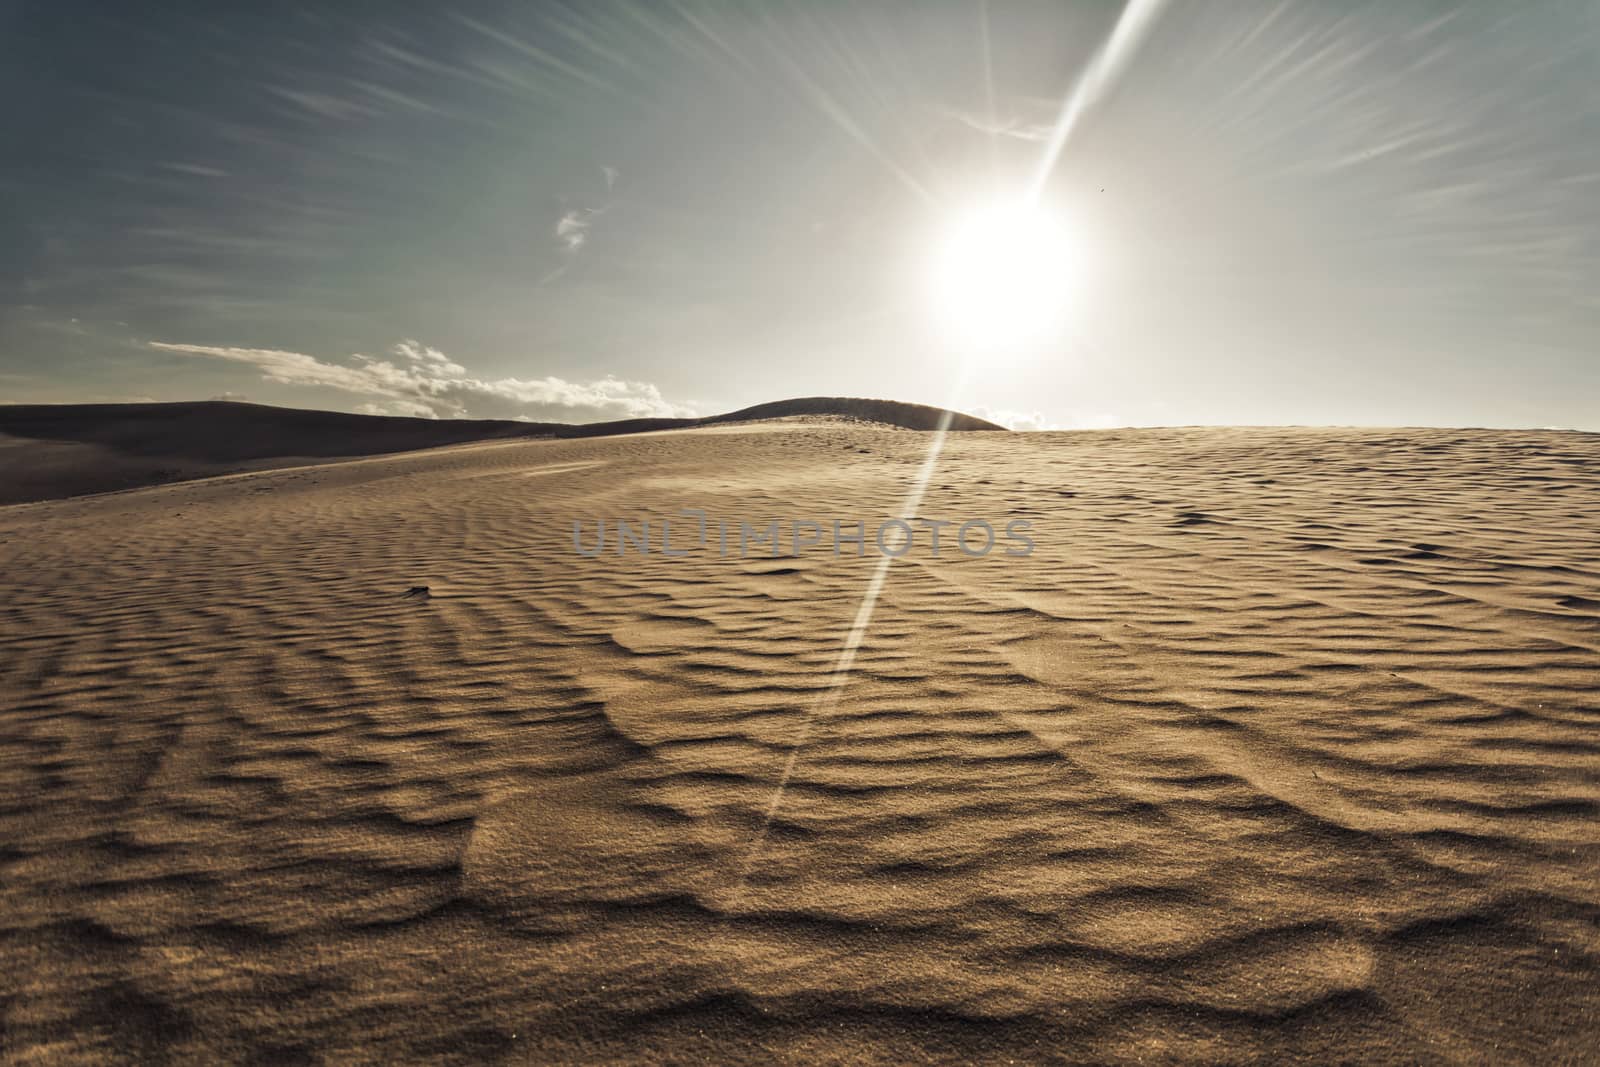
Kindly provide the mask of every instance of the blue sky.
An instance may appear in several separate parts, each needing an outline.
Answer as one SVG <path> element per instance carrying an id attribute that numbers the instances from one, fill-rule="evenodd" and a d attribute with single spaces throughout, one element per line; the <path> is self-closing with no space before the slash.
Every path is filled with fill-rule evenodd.
<path id="1" fill-rule="evenodd" d="M 519 3 L 464 0 L 438 4 L 0 3 L 0 115 L 10 147 L 0 165 L 0 399 L 19 402 L 242 397 L 265 403 L 414 414 L 585 420 L 643 414 L 710 413 L 791 395 L 858 395 L 952 404 L 1026 426 L 1331 423 L 1600 427 L 1600 6 L 1593 3 L 1147 3 L 1149 17 L 1101 84 L 1083 85 L 1125 9 L 1116 2 Z M 1028 187 L 1075 86 L 1084 105 L 1042 182 L 1041 198 L 1069 226 L 1078 263 L 1061 329 L 1018 350 L 951 343 L 930 304 L 922 266 L 964 204 Z"/>

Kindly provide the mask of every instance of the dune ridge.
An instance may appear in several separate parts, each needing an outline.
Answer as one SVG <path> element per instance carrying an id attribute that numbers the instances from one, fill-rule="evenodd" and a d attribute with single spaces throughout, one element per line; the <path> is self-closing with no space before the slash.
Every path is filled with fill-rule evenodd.
<path id="1" fill-rule="evenodd" d="M 1586 1062 L 1600 1034 L 1600 554 L 1600 435 L 1541 431 L 1202 429 L 950 436 L 918 510 L 926 518 L 1030 518 L 1037 548 L 1029 558 L 912 555 L 893 562 L 847 683 L 820 702 L 876 560 L 814 552 L 786 558 L 574 554 L 573 519 L 671 517 L 687 506 L 732 518 L 889 518 L 922 466 L 930 436 L 863 425 L 798 426 L 484 444 L 35 504 L 0 512 L 0 562 L 17 580 L 0 609 L 9 654 L 0 663 L 0 941 L 7 1058 L 509 1062 Z"/>
<path id="2" fill-rule="evenodd" d="M 286 408 L 231 401 L 153 403 L 0 405 L 0 505 L 127 489 L 224 474 L 485 441 L 530 438 L 583 438 L 783 419 L 836 418 L 920 430 L 1001 431 L 1005 428 L 972 416 L 920 404 L 856 398 L 809 397 L 765 403 L 719 415 L 690 418 L 639 418 L 583 424 L 470 419 L 433 419 Z"/>

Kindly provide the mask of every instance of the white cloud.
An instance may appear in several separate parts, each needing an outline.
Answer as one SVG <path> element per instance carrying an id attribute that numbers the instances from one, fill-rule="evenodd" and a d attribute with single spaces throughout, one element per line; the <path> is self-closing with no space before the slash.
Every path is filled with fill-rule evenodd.
<path id="1" fill-rule="evenodd" d="M 399 342 L 393 347 L 392 352 L 407 359 L 412 363 L 433 368 L 442 373 L 457 377 L 463 377 L 467 374 L 465 368 L 449 359 L 439 350 L 410 339 Z"/>
<path id="2" fill-rule="evenodd" d="M 596 216 L 604 213 L 607 204 L 600 207 L 578 207 L 567 210 L 560 217 L 554 226 L 554 236 L 568 253 L 575 253 L 587 244 L 589 237 L 589 230 Z M 607 194 L 611 192 L 620 176 L 620 171 L 613 166 L 604 165 L 600 168 Z"/>
<path id="3" fill-rule="evenodd" d="M 554 232 L 555 236 L 567 251 L 576 252 L 588 241 L 588 230 L 597 211 L 593 209 L 570 209 L 558 220 Z"/>
<path id="4" fill-rule="evenodd" d="M 276 383 L 330 388 L 369 398 L 360 410 L 377 414 L 399 414 L 438 418 L 472 417 L 571 422 L 602 421 L 625 418 L 690 416 L 691 409 L 665 401 L 656 385 L 607 377 L 587 382 L 575 382 L 552 376 L 536 379 L 505 378 L 486 380 L 470 376 L 465 368 L 438 350 L 408 339 L 392 348 L 393 360 L 353 355 L 354 365 L 327 363 L 313 356 L 291 351 L 148 342 L 153 349 L 246 364 L 260 370 L 265 380 Z"/>
<path id="5" fill-rule="evenodd" d="M 1122 426 L 1124 421 L 1114 414 L 1101 412 L 1070 411 L 1059 421 L 1039 411 L 1023 412 L 1005 409 L 991 409 L 980 406 L 971 409 L 971 414 L 1017 431 L 1051 431 L 1075 429 L 1108 429 Z"/>
<path id="6" fill-rule="evenodd" d="M 1060 428 L 1040 412 L 1027 413 L 1008 410 L 994 410 L 982 407 L 977 407 L 971 410 L 976 416 L 998 424 L 1012 430 L 1030 431 L 1035 430 L 1054 430 Z"/>

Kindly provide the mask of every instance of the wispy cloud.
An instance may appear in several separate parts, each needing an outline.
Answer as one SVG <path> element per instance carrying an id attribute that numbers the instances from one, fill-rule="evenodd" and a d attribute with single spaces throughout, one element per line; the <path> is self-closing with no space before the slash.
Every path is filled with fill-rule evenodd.
<path id="1" fill-rule="evenodd" d="M 554 233 L 557 239 L 568 252 L 575 252 L 585 245 L 588 239 L 588 231 L 594 216 L 598 213 L 597 209 L 580 208 L 569 210 L 562 215 L 555 226 Z"/>
<path id="2" fill-rule="evenodd" d="M 265 90 L 271 94 L 296 105 L 317 118 L 339 121 L 371 117 L 379 113 L 372 108 L 358 101 L 336 95 L 281 86 L 268 85 Z"/>
<path id="3" fill-rule="evenodd" d="M 610 202 L 605 202 L 599 207 L 576 207 L 566 210 L 557 221 L 554 228 L 554 236 L 567 253 L 575 253 L 585 246 L 589 239 L 589 231 L 596 218 L 607 210 Z M 620 176 L 620 171 L 613 166 L 604 165 L 600 168 L 607 195 L 611 192 Z"/>
<path id="4" fill-rule="evenodd" d="M 536 421 L 597 421 L 621 418 L 693 415 L 691 409 L 665 401 L 656 385 L 607 377 L 578 383 L 557 377 L 480 379 L 437 349 L 409 339 L 391 348 L 390 358 L 381 359 L 355 354 L 350 364 L 330 363 L 308 354 L 282 350 L 149 342 L 152 349 L 246 364 L 260 370 L 265 381 L 283 384 L 329 388 L 369 398 L 362 410 L 436 418 L 515 418 Z"/>
<path id="5" fill-rule="evenodd" d="M 167 162 L 160 165 L 165 169 L 176 172 L 198 177 L 217 178 L 227 177 L 229 172 L 220 168 L 204 165 L 182 162 Z"/>
<path id="6" fill-rule="evenodd" d="M 1053 126 L 1049 121 L 1031 121 L 1015 115 L 988 117 L 951 109 L 943 113 L 949 118 L 982 133 L 1030 142 L 1041 143 L 1047 141 L 1052 134 Z"/>

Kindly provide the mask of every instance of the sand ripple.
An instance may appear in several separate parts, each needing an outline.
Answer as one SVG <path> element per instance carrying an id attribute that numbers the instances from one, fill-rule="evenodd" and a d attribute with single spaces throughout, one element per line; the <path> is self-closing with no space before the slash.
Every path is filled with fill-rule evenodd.
<path id="1" fill-rule="evenodd" d="M 1188 1061 L 1586 1062 L 1600 1041 L 1600 437 L 1552 432 L 1211 430 L 952 436 L 920 511 L 936 517 L 1031 517 L 1038 551 L 1028 560 L 909 557 L 894 564 L 846 686 L 830 695 L 830 677 L 873 560 L 575 557 L 570 520 L 671 514 L 690 505 L 727 517 L 887 517 L 919 465 L 926 436 L 861 427 L 806 426 L 476 447 L 0 509 L 6 655 L 0 663 L 0 936 L 6 1056 L 43 1062 L 115 1059 L 529 1062 Z"/>

